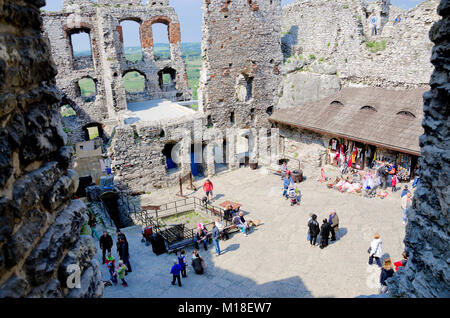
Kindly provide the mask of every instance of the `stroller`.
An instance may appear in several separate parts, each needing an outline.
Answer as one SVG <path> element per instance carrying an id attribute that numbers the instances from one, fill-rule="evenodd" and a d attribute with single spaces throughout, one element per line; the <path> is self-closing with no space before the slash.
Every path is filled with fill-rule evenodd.
<path id="1" fill-rule="evenodd" d="M 300 190 L 298 190 L 298 188 L 291 186 L 288 190 L 288 195 L 290 200 L 291 206 L 292 206 L 300 202 Z"/>
<path id="2" fill-rule="evenodd" d="M 140 241 L 145 242 L 146 246 L 149 246 L 151 243 L 151 239 L 150 239 L 153 233 L 152 230 L 152 226 L 146 226 L 142 231 L 143 239 Z"/>

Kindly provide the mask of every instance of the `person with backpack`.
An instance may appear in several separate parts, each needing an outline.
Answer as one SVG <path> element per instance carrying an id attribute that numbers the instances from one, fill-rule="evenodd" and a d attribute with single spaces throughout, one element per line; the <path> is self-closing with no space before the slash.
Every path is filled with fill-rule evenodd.
<path id="1" fill-rule="evenodd" d="M 173 276 L 172 285 L 175 285 L 175 281 L 178 280 L 178 283 L 179 287 L 182 287 L 180 275 L 180 273 L 182 270 L 182 268 L 178 262 L 178 260 L 174 260 L 174 264 L 171 269 L 171 272 L 170 272 Z"/>
<path id="2" fill-rule="evenodd" d="M 317 215 L 313 214 L 312 214 L 311 218 L 308 223 L 309 232 L 310 238 L 310 245 L 311 247 L 315 247 L 317 238 L 320 232 L 320 229 L 319 224 L 316 219 L 317 219 Z"/>
<path id="3" fill-rule="evenodd" d="M 186 258 L 184 249 L 183 248 L 180 252 L 180 256 L 178 258 L 179 265 L 180 265 L 182 269 L 181 270 L 181 274 L 183 278 L 186 278 L 187 276 L 186 272 L 187 260 Z"/>
<path id="4" fill-rule="evenodd" d="M 106 232 L 108 231 L 104 231 L 102 236 L 101 236 L 99 241 L 100 247 L 100 248 L 102 251 L 102 261 L 104 265 L 105 263 L 105 256 L 107 250 L 109 254 L 110 252 L 111 254 L 111 249 L 113 246 L 113 242 L 112 237 Z"/>
<path id="5" fill-rule="evenodd" d="M 382 241 L 379 234 L 375 232 L 374 236 L 374 239 L 371 241 L 369 250 L 368 251 L 369 255 L 369 259 L 368 264 L 372 266 L 373 262 L 374 258 L 376 262 L 379 267 L 382 267 L 381 261 L 380 259 L 382 255 Z"/>
<path id="6" fill-rule="evenodd" d="M 196 274 L 200 274 L 199 275 L 204 273 L 204 268 L 203 264 L 204 262 L 202 258 L 200 256 L 198 252 L 198 250 L 194 250 L 192 257 L 192 261 L 191 264 L 193 267 Z"/>

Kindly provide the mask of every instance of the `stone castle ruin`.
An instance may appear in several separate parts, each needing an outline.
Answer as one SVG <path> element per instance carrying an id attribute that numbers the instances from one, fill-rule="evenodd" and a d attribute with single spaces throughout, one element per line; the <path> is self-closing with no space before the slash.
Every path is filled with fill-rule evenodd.
<path id="1" fill-rule="evenodd" d="M 340 92 L 349 98 L 352 87 L 376 89 L 380 97 L 385 89 L 397 97 L 398 91 L 415 89 L 412 104 L 416 113 L 417 91 L 432 88 L 425 95 L 424 134 L 421 138 L 421 183 L 414 202 L 414 218 L 408 225 L 405 243 L 412 257 L 400 279 L 392 284 L 393 294 L 401 296 L 442 296 L 441 290 L 448 291 L 448 264 L 442 246 L 448 246 L 448 143 L 448 75 L 445 56 L 449 1 L 442 0 L 437 13 L 438 0 L 427 0 L 408 12 L 392 6 L 388 0 L 370 2 L 354 0 L 300 0 L 282 9 L 280 0 L 203 0 L 202 67 L 197 111 L 175 103 L 192 99 L 192 93 L 188 88 L 186 69 L 181 52 L 181 26 L 176 13 L 167 0 L 150 1 L 86 0 L 64 0 L 61 12 L 39 12 L 42 1 L 32 0 L 20 2 L 4 0 L 0 12 L 0 24 L 6 31 L 0 34 L 1 165 L 0 186 L 0 296 L 5 297 L 101 297 L 103 286 L 92 240 L 79 234 L 86 219 L 86 206 L 79 200 L 70 200 L 78 187 L 80 177 L 91 176 L 95 184 L 111 169 L 116 190 L 139 193 L 176 184 L 180 178 L 194 171 L 209 176 L 256 161 L 261 165 L 270 165 L 279 160 L 278 149 L 300 151 L 302 164 L 323 165 L 327 142 L 334 136 L 295 129 L 291 124 L 283 126 L 275 120 L 277 111 L 311 105 Z M 130 61 L 125 58 L 122 27 L 123 20 L 140 23 L 142 60 Z M 155 56 L 152 28 L 155 23 L 166 24 L 170 45 L 170 60 Z M 145 80 L 145 88 L 141 93 L 126 92 L 123 79 L 130 72 L 138 72 Z M 74 55 L 72 36 L 87 33 L 91 44 L 91 56 Z M 68 268 L 70 264 L 79 264 L 83 289 L 67 289 Z M 147 103 L 166 99 L 169 103 L 159 112 L 151 105 L 138 110 L 130 108 L 132 103 Z M 415 128 L 421 120 L 409 107 L 398 111 Z M 84 97 L 79 86 L 81 80 L 89 80 L 96 87 L 93 95 Z M 61 118 L 58 111 L 68 104 L 76 113 L 73 119 Z M 374 35 L 368 20 L 372 13 L 378 15 L 378 34 Z M 433 44 L 429 41 L 428 30 L 439 19 L 438 12 L 444 19 L 433 27 L 430 34 L 434 44 L 432 65 L 429 61 Z M 373 105 L 351 104 L 356 110 L 377 111 Z M 331 101 L 332 107 L 345 106 L 341 101 Z M 270 130 L 279 124 L 282 135 Z M 396 16 L 403 17 L 400 23 L 392 24 Z M 430 236 L 426 244 L 417 238 Z M 204 159 L 198 164 L 193 162 L 198 156 Z"/>

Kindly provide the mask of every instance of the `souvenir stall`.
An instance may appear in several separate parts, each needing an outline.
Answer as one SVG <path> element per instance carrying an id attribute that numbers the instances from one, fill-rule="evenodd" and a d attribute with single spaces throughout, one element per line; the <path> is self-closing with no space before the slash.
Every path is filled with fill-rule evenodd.
<path id="1" fill-rule="evenodd" d="M 413 166 L 413 160 L 412 156 L 407 154 L 399 153 L 398 155 L 396 164 L 397 168 L 397 177 L 402 181 L 409 181 L 413 177 L 412 172 L 414 167 Z"/>
<path id="2" fill-rule="evenodd" d="M 340 143 L 339 143 L 338 139 L 334 138 L 330 139 L 330 140 L 327 152 L 328 164 L 338 166 L 340 153 L 340 149 L 339 147 Z"/>

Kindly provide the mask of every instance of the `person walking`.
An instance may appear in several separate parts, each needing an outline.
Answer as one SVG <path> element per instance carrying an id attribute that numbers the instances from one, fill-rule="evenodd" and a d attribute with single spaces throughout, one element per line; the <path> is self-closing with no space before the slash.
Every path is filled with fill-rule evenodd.
<path id="1" fill-rule="evenodd" d="M 172 285 L 175 285 L 175 281 L 178 280 L 178 283 L 179 287 L 182 287 L 181 281 L 180 274 L 182 270 L 182 268 L 178 262 L 179 261 L 175 259 L 174 261 L 174 265 L 172 267 L 170 272 L 173 276 Z"/>
<path id="2" fill-rule="evenodd" d="M 308 227 L 307 236 L 307 241 L 310 241 L 311 238 L 309 226 L 309 222 L 313 219 L 312 218 L 313 213 L 309 213 L 309 218 L 307 223 Z"/>
<path id="3" fill-rule="evenodd" d="M 380 288 L 379 293 L 382 294 L 387 293 L 388 289 L 386 282 L 387 279 L 393 276 L 394 272 L 392 262 L 390 258 L 388 258 L 384 260 L 380 275 Z"/>
<path id="4" fill-rule="evenodd" d="M 127 267 L 121 259 L 119 262 L 119 264 L 116 270 L 117 276 L 122 280 L 122 284 L 124 287 L 128 287 L 127 281 L 126 283 L 124 276 L 125 277 L 127 271 Z"/>
<path id="5" fill-rule="evenodd" d="M 405 226 L 408 221 L 407 214 L 407 210 L 411 207 L 412 203 L 412 197 L 411 193 L 408 192 L 401 200 L 402 200 L 401 204 L 403 219 L 402 223 L 404 224 Z"/>
<path id="6" fill-rule="evenodd" d="M 373 264 L 373 260 L 374 258 L 376 262 L 379 267 L 383 266 L 382 265 L 380 259 L 382 255 L 382 241 L 379 234 L 375 232 L 374 237 L 375 238 L 371 241 L 369 251 L 368 249 L 369 255 L 369 260 L 368 264 L 371 265 Z"/>
<path id="7" fill-rule="evenodd" d="M 178 257 L 179 265 L 181 266 L 182 270 L 181 269 L 181 274 L 183 278 L 187 277 L 186 271 L 187 261 L 185 254 L 185 252 L 183 248 L 180 252 L 180 256 Z"/>
<path id="8" fill-rule="evenodd" d="M 122 239 L 120 239 L 119 244 L 117 247 L 117 250 L 120 257 L 120 261 L 121 259 L 126 266 L 127 268 L 125 275 L 126 274 L 127 276 L 128 272 L 132 272 L 131 263 L 130 265 L 129 258 L 129 252 L 128 243 L 126 240 Z"/>
<path id="9" fill-rule="evenodd" d="M 207 198 L 207 200 L 211 200 L 213 199 L 213 185 L 212 183 L 208 178 L 203 185 L 203 189 Z M 210 198 L 211 195 L 211 199 Z"/>
<path id="10" fill-rule="evenodd" d="M 218 257 L 221 253 L 219 245 L 219 240 L 220 234 L 219 230 L 216 225 L 217 224 L 213 223 L 212 228 L 212 239 L 214 243 L 216 250 L 217 255 Z"/>
<path id="11" fill-rule="evenodd" d="M 118 229 L 116 230 L 117 236 L 117 244 L 118 246 L 121 239 L 122 239 L 126 241 L 127 241 L 127 239 L 125 235 L 125 234 L 122 233 L 120 229 Z"/>
<path id="12" fill-rule="evenodd" d="M 320 232 L 320 229 L 319 224 L 316 219 L 317 219 L 317 215 L 313 214 L 312 214 L 311 218 L 308 223 L 309 232 L 310 238 L 310 245 L 311 247 L 315 247 L 317 238 Z"/>
<path id="13" fill-rule="evenodd" d="M 113 242 L 112 237 L 106 232 L 108 231 L 104 231 L 102 236 L 101 236 L 99 241 L 100 247 L 100 248 L 102 251 L 102 263 L 105 264 L 105 259 L 106 251 L 108 251 L 108 254 L 111 253 L 111 249 L 113 246 Z"/>
<path id="14" fill-rule="evenodd" d="M 331 229 L 331 227 L 326 218 L 324 218 L 323 221 L 323 223 L 320 230 L 321 239 L 320 246 L 321 249 L 326 248 L 324 247 L 328 246 L 328 240 Z"/>
<path id="15" fill-rule="evenodd" d="M 94 215 L 92 214 L 90 214 L 90 218 L 88 222 L 89 227 L 90 225 L 91 233 L 92 237 L 94 237 L 94 234 L 98 241 L 100 239 L 98 234 L 96 230 L 96 220 Z"/>
<path id="16" fill-rule="evenodd" d="M 335 210 L 331 210 L 329 217 L 328 223 L 330 224 L 331 240 L 331 241 L 335 241 L 336 240 L 336 236 L 335 233 L 338 232 L 339 228 L 339 220 L 338 215 L 337 215 Z"/>

